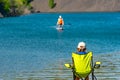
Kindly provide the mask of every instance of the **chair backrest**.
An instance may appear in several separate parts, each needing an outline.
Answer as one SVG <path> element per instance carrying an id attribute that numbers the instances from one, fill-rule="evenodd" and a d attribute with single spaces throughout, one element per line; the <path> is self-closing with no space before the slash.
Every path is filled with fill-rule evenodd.
<path id="1" fill-rule="evenodd" d="M 72 53 L 73 67 L 74 70 L 73 70 L 76 76 L 82 78 L 84 78 L 90 74 L 92 70 L 92 62 L 91 64 L 92 60 L 92 52 L 87 52 L 89 53 L 83 54 Z"/>

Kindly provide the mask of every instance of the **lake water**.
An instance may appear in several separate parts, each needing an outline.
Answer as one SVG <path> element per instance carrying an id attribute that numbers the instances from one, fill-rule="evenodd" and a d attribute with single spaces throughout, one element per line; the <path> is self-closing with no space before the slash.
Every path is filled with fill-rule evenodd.
<path id="1" fill-rule="evenodd" d="M 78 42 L 82 41 L 86 42 L 87 46 L 87 51 L 92 51 L 94 54 L 94 61 L 102 61 L 101 68 L 95 71 L 95 74 L 98 79 L 99 80 L 120 80 L 120 62 L 120 56 L 120 13 L 116 12 L 112 12 L 114 13 L 46 13 L 34 14 L 26 15 L 18 17 L 0 18 L 0 80 L 72 80 L 72 74 L 71 70 L 65 68 L 64 65 L 66 63 L 71 63 L 71 53 L 75 51 L 77 46 Z M 64 19 L 65 24 L 63 31 L 60 31 L 56 30 L 56 22 L 60 14 Z"/>

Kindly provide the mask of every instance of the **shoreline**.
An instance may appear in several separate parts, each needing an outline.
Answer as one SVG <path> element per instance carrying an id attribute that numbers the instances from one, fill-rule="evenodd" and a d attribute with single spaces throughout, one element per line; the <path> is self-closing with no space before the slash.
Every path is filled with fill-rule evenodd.
<path id="1" fill-rule="evenodd" d="M 118 12 L 119 14 L 120 11 L 61 11 L 59 12 L 36 12 L 26 13 L 22 15 L 19 16 L 34 14 L 39 13 L 51 13 L 49 14 L 54 13 L 117 13 Z M 0 18 L 5 18 L 7 17 L 2 16 L 1 12 L 0 14 Z M 19 17 L 17 16 L 10 16 L 13 17 Z"/>
<path id="2" fill-rule="evenodd" d="M 20 16 L 33 14 L 40 13 L 38 14 L 43 13 L 51 13 L 49 14 L 54 13 L 58 14 L 57 13 L 59 14 L 62 13 L 117 13 L 118 12 L 119 14 L 120 11 L 75 11 L 77 12 L 73 11 L 74 12 L 70 11 L 72 12 L 67 11 L 69 12 L 65 11 L 67 12 L 37 12 L 31 13 L 20 15 Z M 0 18 L 5 18 L 7 17 L 3 17 L 0 13 Z M 20 17 L 18 16 L 13 16 L 16 17 Z M 12 17 L 12 16 L 11 15 L 11 17 Z"/>

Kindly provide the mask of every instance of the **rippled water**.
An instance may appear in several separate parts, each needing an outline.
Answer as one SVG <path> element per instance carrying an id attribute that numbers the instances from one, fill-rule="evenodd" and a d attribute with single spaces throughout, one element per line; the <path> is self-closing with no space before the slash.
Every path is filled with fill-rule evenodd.
<path id="1" fill-rule="evenodd" d="M 76 51 L 76 47 L 79 41 L 85 41 L 87 45 L 87 50 L 89 51 L 93 51 L 94 55 L 94 61 L 101 61 L 102 63 L 101 68 L 96 70 L 95 69 L 95 74 L 98 79 L 99 80 L 118 80 L 120 79 L 119 75 L 120 75 L 119 59 L 120 53 L 120 35 L 120 23 L 119 25 L 120 19 L 120 13 L 42 13 L 40 14 L 34 14 L 11 18 L 1 18 L 0 21 L 0 75 L 0 80 L 71 80 L 72 78 L 72 74 L 71 70 L 67 69 L 64 67 L 64 63 L 71 63 L 71 52 Z M 61 31 L 56 30 L 56 22 L 59 15 L 63 16 L 65 22 L 64 29 L 65 30 Z"/>

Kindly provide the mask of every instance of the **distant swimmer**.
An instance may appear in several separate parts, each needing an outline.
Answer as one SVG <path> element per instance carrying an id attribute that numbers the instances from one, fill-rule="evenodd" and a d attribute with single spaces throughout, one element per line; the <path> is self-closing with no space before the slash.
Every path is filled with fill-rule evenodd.
<path id="1" fill-rule="evenodd" d="M 59 16 L 57 23 L 57 24 L 59 28 L 63 28 L 64 22 L 63 18 L 61 17 L 63 16 Z"/>

